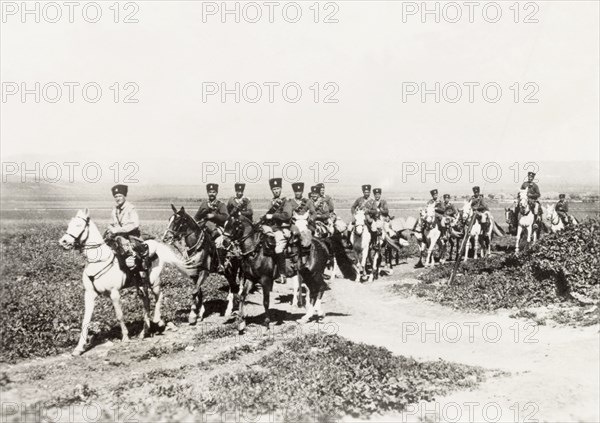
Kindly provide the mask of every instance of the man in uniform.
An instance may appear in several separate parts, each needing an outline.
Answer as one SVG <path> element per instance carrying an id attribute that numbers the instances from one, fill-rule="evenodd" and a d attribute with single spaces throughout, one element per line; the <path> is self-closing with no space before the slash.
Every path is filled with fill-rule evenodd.
<path id="1" fill-rule="evenodd" d="M 203 221 L 217 250 L 218 268 L 218 273 L 223 273 L 223 253 L 222 249 L 223 243 L 222 228 L 228 218 L 227 208 L 224 202 L 217 199 L 219 184 L 209 183 L 206 187 L 208 199 L 200 202 L 199 208 L 194 218 L 197 222 Z"/>
<path id="2" fill-rule="evenodd" d="M 555 206 L 555 210 L 559 216 L 565 226 L 571 224 L 571 218 L 569 214 L 568 215 L 569 209 L 568 203 L 566 200 L 566 194 L 559 194 L 559 200 Z"/>
<path id="3" fill-rule="evenodd" d="M 371 194 L 371 185 L 365 183 L 362 187 L 363 196 L 356 199 L 351 208 L 351 213 L 353 217 L 358 209 L 365 210 L 365 214 L 369 220 L 370 214 L 369 210 L 373 207 L 373 200 L 370 198 Z"/>
<path id="4" fill-rule="evenodd" d="M 325 187 L 324 183 L 320 183 L 316 185 L 318 188 L 320 197 L 324 199 L 327 205 L 329 212 L 332 213 L 334 212 L 334 205 L 333 200 L 330 196 L 325 194 Z"/>
<path id="5" fill-rule="evenodd" d="M 480 193 L 480 187 L 475 185 L 472 189 L 473 195 L 470 200 L 471 206 L 475 213 L 476 219 L 481 223 L 481 214 L 489 210 L 488 206 L 485 203 L 483 197 Z"/>
<path id="6" fill-rule="evenodd" d="M 273 234 L 275 239 L 275 253 L 278 272 L 277 283 L 286 283 L 286 267 L 285 252 L 286 240 L 290 235 L 290 223 L 293 213 L 293 204 L 284 197 L 281 197 L 282 185 L 282 178 L 271 178 L 269 183 L 273 196 L 271 202 L 271 206 L 263 218 L 264 221 L 263 230 L 266 234 Z"/>
<path id="7" fill-rule="evenodd" d="M 377 212 L 376 211 L 376 216 L 372 216 L 375 218 L 382 216 L 386 221 L 390 221 L 389 214 L 389 210 L 388 205 L 386 200 L 381 198 L 382 192 L 382 188 L 373 188 L 374 200 L 374 208 Z"/>
<path id="8" fill-rule="evenodd" d="M 244 196 L 245 184 L 243 183 L 235 183 L 234 187 L 235 191 L 235 196 L 231 197 L 227 204 L 227 211 L 230 216 L 234 211 L 239 211 L 239 213 L 247 218 L 252 222 L 253 216 L 253 211 L 252 207 L 251 202 L 248 198 Z"/>
<path id="9" fill-rule="evenodd" d="M 143 283 L 147 286 L 149 285 L 149 278 L 148 271 L 150 267 L 147 245 L 140 239 L 141 234 L 138 214 L 133 204 L 127 201 L 128 186 L 119 184 L 112 187 L 111 191 L 115 200 L 116 204 L 111 213 L 111 221 L 106 232 L 105 237 L 109 242 L 117 236 L 121 236 L 129 240 L 131 244 L 131 250 L 128 254 L 128 257 L 133 257 L 133 262 L 129 259 L 127 265 L 132 269 L 137 266 L 139 269 L 138 273 Z"/>
<path id="10" fill-rule="evenodd" d="M 450 229 L 453 219 L 458 215 L 458 211 L 456 207 L 450 202 L 450 194 L 444 194 L 443 197 L 442 210 L 443 208 L 443 217 L 441 221 L 443 228 Z"/>
<path id="11" fill-rule="evenodd" d="M 430 190 L 430 194 L 432 198 L 427 202 L 427 206 L 434 204 L 435 213 L 437 222 L 441 222 L 442 220 L 444 215 L 445 209 L 442 203 L 439 199 L 438 197 L 439 193 L 437 189 Z"/>
<path id="12" fill-rule="evenodd" d="M 527 196 L 529 201 L 530 207 L 533 210 L 540 196 L 541 196 L 540 191 L 538 185 L 534 181 L 536 174 L 533 172 L 528 172 L 528 180 L 524 182 L 521 186 L 521 190 L 527 189 Z"/>
<path id="13" fill-rule="evenodd" d="M 321 196 L 322 188 L 318 185 L 311 187 L 310 197 L 307 204 L 311 214 L 311 219 L 315 222 L 321 222 L 327 225 L 330 215 L 331 210 L 325 197 Z"/>

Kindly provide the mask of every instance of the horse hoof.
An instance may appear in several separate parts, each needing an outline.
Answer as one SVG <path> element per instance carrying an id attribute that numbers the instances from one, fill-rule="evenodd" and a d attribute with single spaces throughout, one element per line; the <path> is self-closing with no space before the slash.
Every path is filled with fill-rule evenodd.
<path id="1" fill-rule="evenodd" d="M 130 338 L 128 337 L 123 337 L 121 341 L 122 343 L 126 343 L 130 342 Z"/>
<path id="2" fill-rule="evenodd" d="M 138 338 L 141 340 L 145 339 L 146 337 L 146 333 L 147 332 L 143 331 L 139 334 Z"/>
<path id="3" fill-rule="evenodd" d="M 77 348 L 71 352 L 72 356 L 81 356 L 83 353 L 84 352 L 83 349 L 79 349 Z"/>
<path id="4" fill-rule="evenodd" d="M 160 321 L 155 323 L 156 327 L 156 332 L 160 334 L 164 332 L 166 330 L 166 326 L 165 322 L 161 319 Z"/>
<path id="5" fill-rule="evenodd" d="M 309 322 L 310 318 L 311 317 L 303 316 L 302 318 L 298 319 L 298 322 L 301 324 L 307 324 Z"/>

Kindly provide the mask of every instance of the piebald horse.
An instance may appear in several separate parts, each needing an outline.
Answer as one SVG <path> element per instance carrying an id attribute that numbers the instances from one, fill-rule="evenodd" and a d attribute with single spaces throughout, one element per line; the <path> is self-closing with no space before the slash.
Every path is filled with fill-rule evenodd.
<path id="1" fill-rule="evenodd" d="M 467 261 L 471 241 L 473 241 L 474 247 L 474 258 L 477 258 L 478 246 L 480 249 L 480 257 L 482 258 L 491 255 L 491 242 L 495 227 L 495 223 L 493 217 L 489 211 L 484 211 L 481 215 L 480 221 L 476 219 L 473 224 L 465 247 L 465 251 L 463 261 Z M 465 201 L 461 213 L 463 227 L 468 228 L 468 223 L 472 217 L 474 212 L 469 201 Z"/>
<path id="2" fill-rule="evenodd" d="M 565 225 L 559 215 L 556 211 L 554 205 L 549 205 L 545 207 L 546 211 L 546 219 L 550 226 L 552 232 L 554 233 L 559 231 L 565 228 Z M 571 218 L 572 225 L 578 225 L 578 221 L 572 215 Z"/>
<path id="3" fill-rule="evenodd" d="M 83 353 L 95 304 L 95 300 L 98 295 L 110 296 L 122 331 L 122 339 L 124 343 L 129 340 L 127 328 L 124 321 L 120 298 L 120 290 L 134 285 L 134 281 L 120 268 L 118 260 L 113 251 L 105 242 L 100 232 L 91 219 L 88 209 L 78 211 L 76 215 L 69 223 L 65 233 L 58 242 L 66 250 L 75 249 L 80 250 L 86 260 L 86 265 L 83 272 L 82 279 L 85 291 L 85 308 L 81 334 L 77 345 L 72 354 L 79 355 Z M 150 285 L 156 301 L 153 318 L 153 322 L 160 330 L 164 330 L 165 324 L 161 316 L 162 293 L 160 289 L 160 274 L 166 264 L 172 264 L 185 275 L 190 276 L 185 266 L 171 250 L 165 245 L 153 240 L 146 240 L 150 256 L 156 255 L 157 259 L 152 262 L 149 273 Z M 150 300 L 146 295 L 142 295 L 144 325 L 139 338 L 145 337 L 150 331 L 151 325 L 149 316 L 150 312 Z"/>

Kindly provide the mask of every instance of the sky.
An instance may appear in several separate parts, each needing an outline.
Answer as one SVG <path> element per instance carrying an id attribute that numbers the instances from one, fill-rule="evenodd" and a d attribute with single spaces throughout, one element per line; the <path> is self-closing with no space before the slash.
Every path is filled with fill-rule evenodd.
<path id="1" fill-rule="evenodd" d="M 510 7 L 514 2 L 500 2 L 502 16 L 493 24 L 495 10 L 474 9 L 472 24 L 466 7 L 459 1 L 461 20 L 450 24 L 457 12 L 445 3 L 429 2 L 440 7 L 440 23 L 431 15 L 422 15 L 421 2 L 359 1 L 319 2 L 317 17 L 313 2 L 298 2 L 302 16 L 293 24 L 296 8 L 278 1 L 270 24 L 266 3 L 227 2 L 230 8 L 240 7 L 240 22 L 236 24 L 234 15 L 222 15 L 221 2 L 179 1 L 139 1 L 126 8 L 121 2 L 117 18 L 110 2 L 101 2 L 102 16 L 96 24 L 85 21 L 82 10 L 75 9 L 72 23 L 68 23 L 68 9 L 62 5 L 60 21 L 52 24 L 56 10 L 40 10 L 40 23 L 32 15 L 22 15 L 21 2 L 3 2 L 0 36 L 2 99 L 0 103 L 0 152 L 4 161 L 22 157 L 44 157 L 60 161 L 113 160 L 120 163 L 137 162 L 150 182 L 185 183 L 195 176 L 191 168 L 205 162 L 260 162 L 347 163 L 342 173 L 367 180 L 373 171 L 395 174 L 395 182 L 402 163 L 424 161 L 444 163 L 469 161 L 519 163 L 550 161 L 599 161 L 599 3 L 595 1 L 546 1 L 527 8 L 521 2 L 518 17 Z M 92 82 L 91 100 L 98 85 L 103 92 L 96 104 L 85 99 L 80 87 Z M 35 83 L 40 82 L 40 103 L 31 94 L 21 97 L 23 88 L 35 91 Z M 221 99 L 221 88 L 235 91 L 238 82 L 239 103 L 232 92 Z M 74 101 L 69 103 L 67 83 L 74 83 Z M 57 87 L 61 87 L 61 98 L 52 104 Z M 258 9 L 263 15 L 257 23 L 251 23 Z M 293 102 L 297 86 L 302 92 L 297 102 Z M 273 102 L 269 102 L 269 86 L 273 87 Z M 473 102 L 469 102 L 469 85 L 473 90 Z M 93 9 L 84 16 L 93 21 Z M 137 103 L 123 102 L 128 95 Z M 256 101 L 257 86 L 263 95 Z M 288 83 L 286 98 L 281 88 Z M 422 89 L 430 90 L 423 100 Z"/>

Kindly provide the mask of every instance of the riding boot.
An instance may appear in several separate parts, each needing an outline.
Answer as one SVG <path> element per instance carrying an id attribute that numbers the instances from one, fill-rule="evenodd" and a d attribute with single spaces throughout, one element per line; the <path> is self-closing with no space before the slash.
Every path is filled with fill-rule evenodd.
<path id="1" fill-rule="evenodd" d="M 275 255 L 277 261 L 278 271 L 278 276 L 276 280 L 276 283 L 285 284 L 286 282 L 286 261 L 285 252 L 283 253 L 279 253 Z"/>

